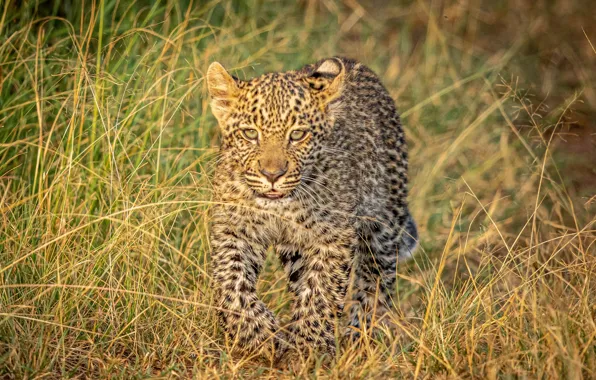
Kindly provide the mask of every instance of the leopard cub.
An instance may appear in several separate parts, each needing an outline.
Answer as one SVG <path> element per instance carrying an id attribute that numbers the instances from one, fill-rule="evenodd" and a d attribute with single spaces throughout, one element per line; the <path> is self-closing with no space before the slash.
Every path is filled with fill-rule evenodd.
<path id="1" fill-rule="evenodd" d="M 351 331 L 357 331 L 363 323 L 369 322 L 373 311 L 382 313 L 387 310 L 394 286 L 397 261 L 411 256 L 417 245 L 417 229 L 407 207 L 407 152 L 404 134 L 394 102 L 375 74 L 359 62 L 342 58 L 330 58 L 308 65 L 297 71 L 270 73 L 248 80 L 240 80 L 232 76 L 217 62 L 211 64 L 206 77 L 211 100 L 211 108 L 221 130 L 220 154 L 213 181 L 215 202 L 211 212 L 210 240 L 212 251 L 212 268 L 222 326 L 237 347 L 251 351 L 273 348 L 278 356 L 289 348 L 324 350 L 333 355 L 335 351 L 335 322 L 343 310 L 350 274 L 353 268 L 353 306 L 350 312 Z M 274 247 L 285 269 L 291 291 L 294 295 L 293 317 L 289 326 L 281 328 L 273 314 L 257 296 L 256 283 L 269 246 Z"/>

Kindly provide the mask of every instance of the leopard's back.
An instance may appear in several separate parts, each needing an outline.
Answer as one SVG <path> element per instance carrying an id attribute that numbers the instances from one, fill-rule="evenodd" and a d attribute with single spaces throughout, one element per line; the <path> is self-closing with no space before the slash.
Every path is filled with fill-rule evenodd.
<path id="1" fill-rule="evenodd" d="M 401 123 L 394 101 L 375 73 L 364 65 L 353 60 L 341 58 L 346 70 L 346 77 L 342 94 L 336 101 L 338 105 L 338 115 L 333 131 L 325 141 L 325 148 L 328 155 L 320 157 L 319 165 L 332 172 L 335 166 L 342 172 L 335 175 L 339 182 L 338 186 L 342 192 L 353 193 L 357 199 L 355 211 L 357 216 L 374 217 L 385 222 L 393 220 L 402 225 L 406 222 L 407 206 L 405 202 L 407 195 L 407 148 Z"/>

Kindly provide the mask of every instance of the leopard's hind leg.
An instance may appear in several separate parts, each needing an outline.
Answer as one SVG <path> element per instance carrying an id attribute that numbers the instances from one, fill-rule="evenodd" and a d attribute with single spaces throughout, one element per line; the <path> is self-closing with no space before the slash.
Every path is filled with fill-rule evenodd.
<path id="1" fill-rule="evenodd" d="M 383 317 L 391 308 L 391 299 L 395 289 L 397 260 L 406 260 L 412 256 L 418 245 L 418 234 L 416 225 L 412 217 L 408 212 L 403 226 L 386 224 L 376 222 L 369 225 L 361 231 L 361 237 L 359 247 L 354 259 L 354 285 L 350 318 L 350 329 L 349 334 L 357 338 L 365 327 L 370 328 L 374 316 Z"/>

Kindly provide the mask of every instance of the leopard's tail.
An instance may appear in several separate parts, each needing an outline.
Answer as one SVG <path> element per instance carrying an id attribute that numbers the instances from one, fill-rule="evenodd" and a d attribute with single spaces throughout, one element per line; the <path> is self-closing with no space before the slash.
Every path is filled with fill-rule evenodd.
<path id="1" fill-rule="evenodd" d="M 400 259 L 402 260 L 411 258 L 416 250 L 418 246 L 419 237 L 417 227 L 415 222 L 412 216 L 408 210 L 408 214 L 406 222 L 401 234 L 401 242 L 398 253 Z"/>

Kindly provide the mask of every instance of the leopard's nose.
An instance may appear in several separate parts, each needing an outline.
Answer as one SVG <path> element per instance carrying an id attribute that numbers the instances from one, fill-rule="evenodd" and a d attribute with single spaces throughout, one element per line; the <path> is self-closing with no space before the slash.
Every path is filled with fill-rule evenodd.
<path id="1" fill-rule="evenodd" d="M 276 167 L 269 167 L 265 166 L 260 168 L 260 173 L 268 179 L 271 184 L 272 184 L 282 176 L 287 173 L 288 169 L 288 164 L 287 161 L 283 167 L 278 166 Z"/>

